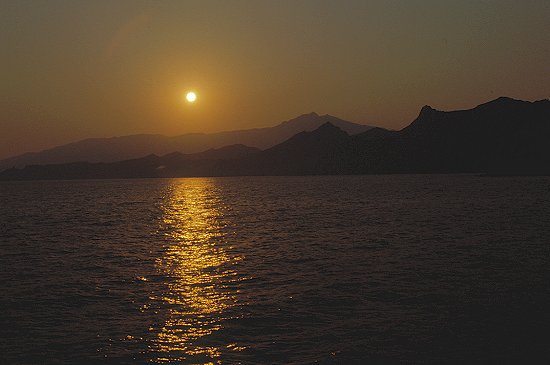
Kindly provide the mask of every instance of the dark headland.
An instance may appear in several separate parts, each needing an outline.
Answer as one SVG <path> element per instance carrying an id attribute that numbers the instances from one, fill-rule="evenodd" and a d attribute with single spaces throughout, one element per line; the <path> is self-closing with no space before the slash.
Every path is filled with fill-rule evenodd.
<path id="1" fill-rule="evenodd" d="M 144 157 L 112 162 L 75 162 L 7 168 L 0 173 L 0 180 L 127 178 L 262 175 L 379 174 L 438 173 L 476 173 L 494 175 L 550 175 L 550 100 L 531 102 L 502 97 L 468 110 L 452 111 L 439 111 L 424 105 L 417 118 L 409 125 L 398 131 L 354 125 L 330 116 L 308 115 L 322 124 L 314 130 L 303 129 L 289 138 L 268 148 L 259 148 L 245 143 L 233 135 L 228 141 L 233 142 L 225 147 L 211 148 L 199 153 L 182 153 L 180 149 L 164 155 L 150 154 Z M 269 129 L 263 129 L 258 132 L 248 132 L 248 140 L 254 139 L 254 133 L 270 133 Z M 293 129 L 286 125 L 270 132 L 281 134 L 284 127 L 287 131 Z"/>

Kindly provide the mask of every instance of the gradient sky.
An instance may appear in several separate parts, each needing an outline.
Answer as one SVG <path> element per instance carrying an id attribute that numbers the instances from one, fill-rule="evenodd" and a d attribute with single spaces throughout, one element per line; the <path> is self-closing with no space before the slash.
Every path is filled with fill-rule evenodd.
<path id="1" fill-rule="evenodd" d="M 269 126 L 311 111 L 334 115 L 350 121 L 398 129 L 410 123 L 425 103 L 442 110 L 468 108 L 503 95 L 531 101 L 550 97 L 550 1 L 469 0 L 293 1 L 275 0 L 167 1 L 83 0 L 49 1 L 0 0 L 1 83 L 0 88 L 0 158 L 86 138 L 145 133 L 175 135 L 190 132 L 207 132 Z M 191 89 L 198 93 L 198 101 L 192 105 L 183 101 L 184 92 Z"/>

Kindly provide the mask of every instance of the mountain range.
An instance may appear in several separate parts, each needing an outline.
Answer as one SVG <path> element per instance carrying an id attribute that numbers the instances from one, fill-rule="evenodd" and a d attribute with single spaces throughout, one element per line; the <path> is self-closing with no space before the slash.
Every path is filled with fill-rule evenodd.
<path id="1" fill-rule="evenodd" d="M 99 178 L 175 177 L 192 176 L 360 174 L 423 173 L 475 173 L 505 175 L 550 175 L 550 100 L 531 102 L 502 97 L 471 109 L 446 112 L 424 106 L 417 117 L 411 124 L 399 131 L 392 131 L 380 128 L 371 128 L 361 133 L 351 134 L 330 120 L 312 131 L 302 131 L 282 142 L 264 149 L 238 144 L 191 154 L 176 152 L 160 156 L 153 154 L 141 158 L 109 163 L 82 162 L 41 166 L 37 165 L 8 169 L 0 173 L 0 179 L 66 179 Z"/>
<path id="2" fill-rule="evenodd" d="M 315 113 L 309 113 L 281 123 L 273 127 L 231 131 L 208 134 L 202 133 L 194 133 L 171 137 L 160 135 L 143 134 L 109 138 L 91 138 L 41 151 L 28 153 L 0 160 L 0 171 L 6 168 L 40 164 L 56 164 L 80 161 L 95 162 L 111 162 L 142 157 L 151 154 L 162 155 L 174 152 L 188 153 L 195 153 L 234 144 L 241 144 L 262 149 L 266 149 L 284 141 L 296 134 L 303 131 L 312 131 L 328 121 L 351 135 L 361 133 L 372 128 L 371 126 L 356 124 L 328 115 L 319 115 Z"/>

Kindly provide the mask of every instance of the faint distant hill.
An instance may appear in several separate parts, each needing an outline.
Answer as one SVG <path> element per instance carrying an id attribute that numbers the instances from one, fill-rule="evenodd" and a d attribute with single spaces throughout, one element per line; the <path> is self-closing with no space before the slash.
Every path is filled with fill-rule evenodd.
<path id="1" fill-rule="evenodd" d="M 96 162 L 110 162 L 142 157 L 151 154 L 162 155 L 173 152 L 193 153 L 234 144 L 241 144 L 262 149 L 271 147 L 302 131 L 311 131 L 323 124 L 329 122 L 337 126 L 351 135 L 361 133 L 372 128 L 366 125 L 355 124 L 329 115 L 319 115 L 315 113 L 306 114 L 272 127 L 232 131 L 208 134 L 194 133 L 172 137 L 145 134 L 108 138 L 92 138 L 56 147 L 39 152 L 27 153 L 0 161 L 0 170 L 12 167 L 22 167 L 26 165 L 41 164 L 54 164 L 79 161 Z"/>
<path id="2" fill-rule="evenodd" d="M 61 164 L 41 165 L 29 165 L 21 169 L 11 168 L 0 172 L 0 180 L 66 179 L 86 179 L 131 178 L 201 176 L 212 176 L 213 173 L 224 174 L 225 168 L 235 161 L 249 157 L 261 152 L 259 149 L 242 145 L 231 145 L 194 154 L 183 154 L 179 152 L 175 152 L 161 156 L 153 154 L 140 158 L 107 163 L 74 162 Z"/>
<path id="3" fill-rule="evenodd" d="M 0 179 L 62 179 L 89 178 L 261 175 L 381 174 L 406 173 L 478 173 L 500 175 L 550 175 L 550 100 L 530 102 L 504 98 L 500 98 L 471 109 L 446 112 L 424 106 L 415 120 L 408 126 L 399 131 L 392 131 L 376 128 L 354 135 L 349 134 L 331 122 L 327 122 L 313 131 L 298 133 L 285 141 L 263 151 L 242 145 L 234 145 L 195 154 L 172 153 L 161 157 L 152 155 L 139 159 L 99 164 L 85 163 L 42 166 L 28 166 L 23 169 L 9 169 L 0 173 Z"/>

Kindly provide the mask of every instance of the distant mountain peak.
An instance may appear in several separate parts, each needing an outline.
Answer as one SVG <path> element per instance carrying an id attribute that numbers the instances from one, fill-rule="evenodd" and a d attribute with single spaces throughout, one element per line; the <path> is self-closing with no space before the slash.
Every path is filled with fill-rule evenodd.
<path id="1" fill-rule="evenodd" d="M 290 150 L 297 157 L 301 155 L 319 155 L 325 153 L 336 145 L 343 143 L 349 139 L 349 134 L 347 133 L 339 127 L 330 122 L 325 122 L 313 131 L 303 131 L 295 135 L 286 141 L 265 151 L 271 154 L 286 153 L 290 153 Z M 295 152 L 297 151 L 302 151 L 299 153 Z"/>
<path id="2" fill-rule="evenodd" d="M 348 133 L 339 127 L 330 122 L 325 122 L 320 126 L 316 129 L 310 132 L 305 132 L 310 136 L 316 138 L 326 139 L 331 140 L 337 140 L 346 139 L 349 137 Z"/>
<path id="3" fill-rule="evenodd" d="M 508 97 L 502 96 L 495 99 L 485 103 L 479 105 L 475 108 L 497 107 L 507 106 L 510 105 L 515 105 L 528 104 L 531 102 L 520 100 L 515 99 Z"/>
<path id="4" fill-rule="evenodd" d="M 298 116 L 298 117 L 285 121 L 282 123 L 280 124 L 290 124 L 306 120 L 315 120 L 321 117 L 315 112 L 309 112 L 311 113 L 306 113 Z"/>
<path id="5" fill-rule="evenodd" d="M 408 126 L 403 129 L 406 130 L 412 130 L 427 127 L 430 123 L 432 121 L 436 119 L 438 114 L 443 113 L 428 105 L 424 105 L 421 109 L 416 119 Z"/>
<path id="6" fill-rule="evenodd" d="M 435 114 L 441 112 L 437 110 L 428 105 L 424 105 L 421 109 L 417 118 L 417 120 L 423 120 L 432 118 Z"/>
<path id="7" fill-rule="evenodd" d="M 512 97 L 501 96 L 491 102 L 503 103 L 512 102 L 524 102 L 519 100 L 511 98 Z"/>
<path id="8" fill-rule="evenodd" d="M 420 116 L 424 114 L 428 114 L 438 110 L 433 108 L 429 105 L 424 105 L 421 109 L 419 115 Z"/>
<path id="9" fill-rule="evenodd" d="M 327 121 L 320 126 L 314 131 L 312 132 L 327 131 L 340 131 L 346 134 L 348 134 L 347 133 L 337 126 L 332 123 Z"/>

